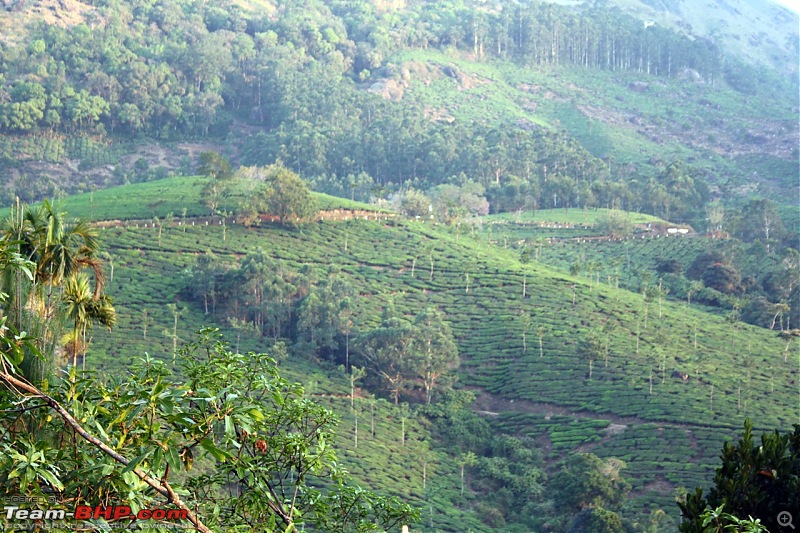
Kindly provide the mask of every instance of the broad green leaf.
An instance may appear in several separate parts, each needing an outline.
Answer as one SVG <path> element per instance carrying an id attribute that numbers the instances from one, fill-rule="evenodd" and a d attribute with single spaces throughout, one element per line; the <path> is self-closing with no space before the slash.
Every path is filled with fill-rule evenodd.
<path id="1" fill-rule="evenodd" d="M 54 474 L 46 470 L 40 472 L 40 477 L 46 480 L 51 485 L 59 491 L 63 491 L 64 487 L 58 478 L 56 478 Z"/>
<path id="2" fill-rule="evenodd" d="M 123 469 L 122 473 L 131 472 L 135 468 L 154 451 L 151 449 L 140 455 L 134 459 Z"/>
<path id="3" fill-rule="evenodd" d="M 217 461 L 224 462 L 227 460 L 228 456 L 225 452 L 216 446 L 210 439 L 207 438 L 200 441 L 200 445 L 216 459 Z"/>
<path id="4" fill-rule="evenodd" d="M 235 429 L 233 421 L 230 416 L 225 416 L 224 422 L 225 424 L 225 434 L 228 438 L 235 439 L 236 435 L 235 434 Z"/>
<path id="5" fill-rule="evenodd" d="M 180 471 L 182 467 L 180 456 L 177 449 L 174 447 L 169 447 L 166 452 L 166 458 L 167 462 L 171 468 L 175 471 Z"/>
<path id="6" fill-rule="evenodd" d="M 164 455 L 163 450 L 159 445 L 155 450 L 151 464 L 154 471 L 158 471 L 161 465 Z"/>

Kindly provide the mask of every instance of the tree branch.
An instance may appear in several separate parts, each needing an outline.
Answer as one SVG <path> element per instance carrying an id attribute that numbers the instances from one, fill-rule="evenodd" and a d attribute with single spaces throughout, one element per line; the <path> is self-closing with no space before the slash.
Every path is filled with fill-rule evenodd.
<path id="1" fill-rule="evenodd" d="M 130 461 L 103 442 L 87 432 L 75 418 L 62 406 L 54 399 L 41 391 L 33 385 L 15 377 L 6 372 L 1 372 L 0 378 L 13 387 L 26 392 L 41 399 L 59 414 L 68 425 L 85 440 L 121 464 L 128 466 Z M 134 474 L 159 493 L 168 498 L 170 502 L 186 512 L 188 519 L 200 533 L 212 533 L 210 529 L 204 525 L 193 511 L 186 505 L 165 480 L 160 482 L 138 468 L 133 468 Z"/>

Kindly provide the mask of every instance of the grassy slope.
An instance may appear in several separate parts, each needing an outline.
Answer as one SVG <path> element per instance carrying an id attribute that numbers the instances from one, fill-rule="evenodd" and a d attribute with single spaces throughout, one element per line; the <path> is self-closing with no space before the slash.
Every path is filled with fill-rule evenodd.
<path id="1" fill-rule="evenodd" d="M 684 160 L 708 174 L 715 185 L 734 179 L 728 185 L 741 194 L 752 192 L 754 175 L 767 186 L 760 192 L 780 198 L 787 188 L 796 186 L 798 163 L 796 150 L 798 136 L 797 113 L 793 100 L 784 101 L 772 95 L 747 96 L 726 88 L 634 73 L 570 68 L 526 68 L 514 64 L 495 61 L 479 62 L 460 54 L 446 54 L 434 51 L 410 51 L 395 56 L 391 62 L 400 65 L 417 64 L 410 72 L 420 72 L 419 64 L 429 67 L 427 73 L 413 77 L 406 94 L 423 102 L 441 116 L 451 116 L 476 126 L 520 124 L 520 120 L 545 128 L 564 128 L 595 156 L 612 158 L 618 164 Z M 430 67 L 455 65 L 474 81 L 467 87 Z M 623 171 L 612 167 L 612 173 Z"/>
<path id="2" fill-rule="evenodd" d="M 577 225 L 584 224 L 589 225 L 598 223 L 611 211 L 602 207 L 597 209 L 544 209 L 532 211 L 493 214 L 482 217 L 482 219 L 489 222 L 528 223 L 551 223 Z M 626 219 L 632 224 L 663 223 L 668 223 L 657 217 L 643 213 L 623 212 Z"/>
<path id="3" fill-rule="evenodd" d="M 678 486 L 708 485 L 722 439 L 735 434 L 745 416 L 751 416 L 760 429 L 785 428 L 798 421 L 798 367 L 793 355 L 785 364 L 782 345 L 772 332 L 740 324 L 735 331 L 725 320 L 679 302 L 663 301 L 661 319 L 656 301 L 649 305 L 646 329 L 642 296 L 570 276 L 539 263 L 519 264 L 517 254 L 428 224 L 375 221 L 352 221 L 341 223 L 316 223 L 295 231 L 272 226 L 252 230 L 230 225 L 223 242 L 221 226 L 166 227 L 160 246 L 155 228 L 114 227 L 103 230 L 103 238 L 114 258 L 115 272 L 109 291 L 118 306 L 119 326 L 109 334 L 96 330 L 88 365 L 103 372 L 114 372 L 145 351 L 169 359 L 172 346 L 164 331 L 173 321 L 165 305 L 180 300 L 181 270 L 192 264 L 197 254 L 209 249 L 231 261 L 260 245 L 291 268 L 338 264 L 358 287 L 358 323 L 375 323 L 385 300 L 394 299 L 399 310 L 411 316 L 428 304 L 445 310 L 456 334 L 462 358 L 461 385 L 483 393 L 478 406 L 498 429 L 536 436 L 554 460 L 575 449 L 626 459 L 636 492 L 628 505 L 639 515 L 658 505 L 675 518 L 672 490 Z M 471 494 L 459 498 L 456 460 L 439 451 L 431 452 L 427 492 L 421 488 L 420 458 L 431 439 L 422 419 L 411 423 L 414 445 L 398 445 L 399 413 L 384 404 L 379 407 L 377 437 L 366 436 L 367 414 L 361 414 L 360 448 L 353 450 L 353 424 L 346 400 L 328 400 L 344 417 L 339 446 L 345 463 L 359 478 L 378 488 L 422 503 L 428 497 L 434 506 L 434 526 L 447 530 L 482 529 L 469 510 Z M 286 373 L 310 385 L 312 393 L 345 394 L 348 386 L 338 370 L 304 360 L 282 362 Z M 608 362 L 595 361 L 592 379 L 588 378 L 588 364 L 575 353 L 584 331 L 608 324 L 610 351 Z M 189 339 L 191 331 L 210 322 L 224 323 L 223 316 L 204 316 L 198 305 L 185 304 L 188 310 L 179 320 L 179 336 Z M 150 203 L 125 188 L 114 191 L 136 218 L 149 216 Z M 144 308 L 152 321 L 145 341 L 141 325 Z M 258 349 L 257 341 L 241 336 L 241 349 Z M 688 383 L 670 376 L 674 369 L 693 375 Z M 189 194 L 176 181 L 169 189 L 171 195 Z M 544 327 L 541 357 L 536 330 Z M 226 329 L 229 339 L 238 339 L 234 330 Z M 201 209 L 187 203 L 187 210 Z"/>
<path id="4" fill-rule="evenodd" d="M 506 246 L 513 243 L 520 244 L 524 241 L 529 243 L 535 243 L 534 248 L 540 250 L 535 253 L 540 254 L 544 242 L 549 239 L 575 239 L 591 237 L 603 237 L 604 233 L 598 224 L 610 212 L 607 208 L 595 209 L 547 209 L 532 211 L 493 214 L 481 217 L 482 226 L 480 232 L 487 240 Z M 634 227 L 634 232 L 638 234 L 642 233 L 646 224 L 662 226 L 671 224 L 657 217 L 642 213 L 628 212 L 620 212 Z"/>
<path id="5" fill-rule="evenodd" d="M 175 222 L 182 218 L 184 209 L 187 217 L 205 217 L 209 215 L 209 208 L 203 205 L 201 197 L 206 178 L 195 176 L 186 177 L 179 176 L 75 195 L 59 199 L 63 209 L 71 215 L 78 215 L 91 221 L 129 220 L 133 219 L 148 220 L 158 217 L 162 220 L 171 216 Z M 312 193 L 318 207 L 323 210 L 338 209 L 385 211 L 371 205 L 318 193 Z M 243 193 L 241 190 L 234 190 L 230 197 L 222 202 L 218 211 L 234 211 Z M 0 212 L 0 217 L 8 215 L 8 208 L 2 208 Z"/>

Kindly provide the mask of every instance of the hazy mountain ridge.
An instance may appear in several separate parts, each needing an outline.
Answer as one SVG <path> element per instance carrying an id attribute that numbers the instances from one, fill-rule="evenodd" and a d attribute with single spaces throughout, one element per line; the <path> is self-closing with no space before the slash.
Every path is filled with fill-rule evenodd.
<path id="1" fill-rule="evenodd" d="M 640 19 L 651 21 L 676 29 L 693 38 L 707 38 L 720 41 L 730 53 L 740 55 L 751 62 L 764 64 L 790 75 L 796 75 L 798 70 L 798 27 L 800 14 L 770 0 L 711 0 L 707 2 L 698 2 L 690 0 L 603 0 L 590 3 L 618 6 L 623 12 Z"/>

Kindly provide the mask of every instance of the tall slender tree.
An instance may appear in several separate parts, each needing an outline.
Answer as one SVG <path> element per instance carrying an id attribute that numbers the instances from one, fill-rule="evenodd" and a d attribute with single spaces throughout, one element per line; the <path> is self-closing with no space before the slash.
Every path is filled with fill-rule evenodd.
<path id="1" fill-rule="evenodd" d="M 111 298 L 105 295 L 95 295 L 88 277 L 83 273 L 78 273 L 69 277 L 64 284 L 62 298 L 66 317 L 73 325 L 72 331 L 69 335 L 69 342 L 66 351 L 71 355 L 73 368 L 77 366 L 78 355 L 81 355 L 83 368 L 85 369 L 85 358 L 88 347 L 86 337 L 88 329 L 95 323 L 102 325 L 110 330 L 116 323 L 116 312 Z"/>
<path id="2" fill-rule="evenodd" d="M 44 358 L 25 358 L 25 374 L 31 381 L 37 382 L 43 379 L 54 362 L 59 337 L 62 316 L 59 310 L 65 302 L 63 297 L 65 282 L 88 269 L 93 272 L 94 286 L 90 289 L 90 297 L 93 302 L 109 302 L 102 297 L 104 278 L 97 230 L 84 221 L 68 218 L 58 205 L 46 200 L 40 206 L 27 206 L 17 203 L 10 215 L 1 223 L 3 235 L 13 243 L 17 252 L 33 264 L 32 279 L 27 280 L 17 272 L 5 275 L 4 284 L 11 296 L 5 306 L 6 314 L 18 330 L 25 331 L 35 337 L 37 350 Z"/>

